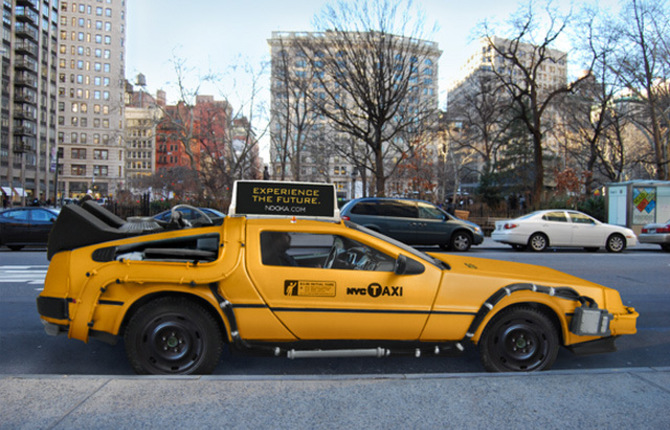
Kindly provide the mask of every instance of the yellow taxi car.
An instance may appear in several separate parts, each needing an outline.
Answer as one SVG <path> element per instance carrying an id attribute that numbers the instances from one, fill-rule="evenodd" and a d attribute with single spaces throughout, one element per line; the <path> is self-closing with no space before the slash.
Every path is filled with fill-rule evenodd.
<path id="1" fill-rule="evenodd" d="M 385 357 L 396 353 L 441 354 L 462 350 L 468 341 L 479 346 L 483 367 L 490 371 L 536 371 L 551 368 L 561 345 L 577 352 L 605 352 L 615 350 L 615 337 L 636 332 L 637 311 L 623 305 L 619 292 L 549 268 L 464 256 L 424 253 L 338 217 L 334 186 L 321 184 L 257 181 L 239 181 L 236 185 L 228 217 L 212 219 L 204 215 L 200 224 L 180 221 L 177 210 L 169 224 L 141 218 L 123 220 L 92 202 L 64 206 L 53 228 L 48 249 L 50 263 L 44 286 L 36 304 L 48 334 L 67 333 L 68 337 L 88 342 L 91 337 L 111 342 L 123 337 L 128 358 L 135 371 L 142 374 L 179 374 L 210 373 L 217 367 L 224 347 L 291 358 L 353 356 Z"/>

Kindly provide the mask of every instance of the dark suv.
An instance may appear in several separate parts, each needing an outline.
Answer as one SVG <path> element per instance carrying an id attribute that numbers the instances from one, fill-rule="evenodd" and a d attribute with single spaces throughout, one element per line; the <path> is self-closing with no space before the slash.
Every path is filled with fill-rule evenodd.
<path id="1" fill-rule="evenodd" d="M 344 205 L 341 211 L 342 219 L 351 221 L 410 245 L 432 245 L 436 244 L 446 250 L 467 251 L 471 245 L 477 245 L 483 242 L 484 236 L 480 227 L 474 223 L 454 217 L 433 204 L 425 201 L 408 199 L 390 198 L 359 198 L 351 201 Z"/>

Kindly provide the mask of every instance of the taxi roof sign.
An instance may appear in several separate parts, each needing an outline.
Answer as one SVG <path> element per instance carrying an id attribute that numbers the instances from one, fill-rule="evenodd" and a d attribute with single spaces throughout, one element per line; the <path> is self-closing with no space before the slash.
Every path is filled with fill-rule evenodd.
<path id="1" fill-rule="evenodd" d="M 229 215 L 262 215 L 267 216 L 320 218 L 339 219 L 339 210 L 337 205 L 335 188 L 335 184 L 300 182 L 289 182 L 240 180 L 234 183 L 232 202 L 229 209 Z"/>

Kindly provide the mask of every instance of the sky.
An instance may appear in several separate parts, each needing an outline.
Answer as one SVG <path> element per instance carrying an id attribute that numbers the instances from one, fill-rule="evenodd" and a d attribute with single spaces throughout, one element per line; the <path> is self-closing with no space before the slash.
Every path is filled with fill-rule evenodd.
<path id="1" fill-rule="evenodd" d="M 183 61 L 188 71 L 187 87 L 193 91 L 199 83 L 198 93 L 212 95 L 218 100 L 227 99 L 236 111 L 244 111 L 250 100 L 251 75 L 243 69 L 249 66 L 254 74 L 260 72 L 262 61 L 269 61 L 269 47 L 267 42 L 273 31 L 313 31 L 313 18 L 327 4 L 328 0 L 189 0 L 127 0 L 126 59 L 126 78 L 133 84 L 138 73 L 144 74 L 147 84 L 145 90 L 154 95 L 157 89 L 166 90 L 168 103 L 177 102 L 179 94 L 176 84 L 175 61 Z M 443 52 L 439 64 L 440 107 L 446 103 L 446 89 L 449 81 L 455 78 L 471 52 L 477 26 L 485 20 L 503 22 L 526 1 L 520 3 L 515 0 L 415 0 L 415 4 L 425 13 L 427 28 L 437 24 L 437 32 L 427 34 L 429 40 L 435 41 Z M 269 101 L 269 72 L 260 83 L 263 89 L 261 94 L 262 100 Z M 219 77 L 215 86 L 204 83 L 201 77 L 213 72 Z M 562 7 L 569 7 L 569 0 L 554 0 Z M 617 0 L 599 0 L 612 3 Z"/>

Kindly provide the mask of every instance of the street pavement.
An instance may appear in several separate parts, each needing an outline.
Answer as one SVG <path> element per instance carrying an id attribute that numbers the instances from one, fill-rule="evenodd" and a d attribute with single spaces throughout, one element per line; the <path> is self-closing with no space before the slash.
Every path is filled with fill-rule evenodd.
<path id="1" fill-rule="evenodd" d="M 71 376 L 65 375 L 31 376 L 0 376 L 0 429 L 287 429 L 324 429 L 347 428 L 378 429 L 499 429 L 600 429 L 625 428 L 668 429 L 670 422 L 670 367 L 566 371 L 511 374 L 358 375 L 316 376 L 197 376 L 171 377 L 149 376 Z"/>

